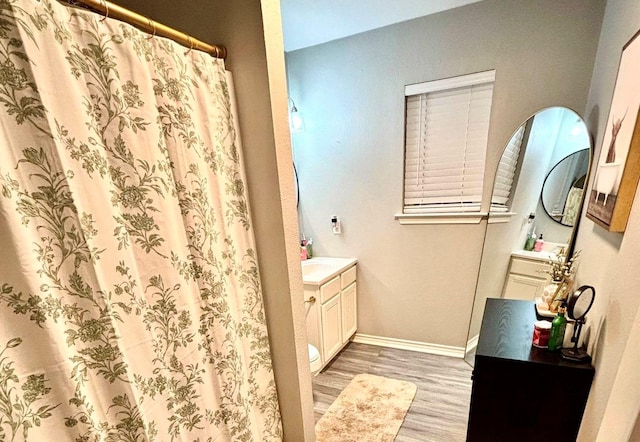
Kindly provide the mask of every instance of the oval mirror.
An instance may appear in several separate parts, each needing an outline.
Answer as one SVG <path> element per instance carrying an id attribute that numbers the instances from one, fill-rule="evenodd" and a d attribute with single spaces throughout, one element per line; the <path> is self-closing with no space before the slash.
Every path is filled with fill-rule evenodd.
<path id="1" fill-rule="evenodd" d="M 556 222 L 569 227 L 573 227 L 580 214 L 578 210 L 583 197 L 585 181 L 589 165 L 589 149 L 583 149 L 567 156 L 555 164 L 545 179 L 542 190 L 541 201 L 545 214 Z"/>
<path id="2" fill-rule="evenodd" d="M 569 298 L 567 310 L 567 314 L 571 319 L 578 320 L 582 320 L 591 308 L 595 298 L 595 289 L 591 286 L 581 286 Z"/>
<path id="3" fill-rule="evenodd" d="M 500 161 L 494 183 L 490 211 L 468 332 L 465 359 L 473 364 L 486 298 L 505 298 L 529 300 L 533 303 L 548 281 L 548 275 L 536 270 L 545 269 L 549 259 L 563 248 L 571 253 L 581 210 L 584 200 L 583 195 L 568 197 L 572 187 L 586 189 L 587 183 L 579 180 L 584 173 L 586 182 L 592 157 L 590 136 L 582 118 L 572 110 L 560 107 L 552 107 L 540 111 L 519 126 L 507 144 Z M 527 237 L 534 230 L 537 238 L 543 234 L 544 246 L 540 252 L 523 250 Z M 568 216 L 565 223 L 561 221 L 566 211 Z M 548 201 L 543 194 L 543 186 L 548 194 Z M 561 212 L 560 222 L 553 217 L 555 212 L 558 217 Z M 588 171 L 581 172 L 584 161 Z"/>

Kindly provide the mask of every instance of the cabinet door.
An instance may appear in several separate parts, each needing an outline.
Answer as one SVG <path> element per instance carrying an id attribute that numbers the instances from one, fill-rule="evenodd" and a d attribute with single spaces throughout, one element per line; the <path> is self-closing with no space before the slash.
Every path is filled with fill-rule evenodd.
<path id="1" fill-rule="evenodd" d="M 576 442 L 594 371 L 583 367 L 560 366 L 557 361 L 561 358 L 549 355 L 546 363 L 503 359 L 496 357 L 477 357 L 474 371 L 468 425 L 467 442 L 526 442 L 537 441 Z M 563 412 L 555 413 L 551 419 L 549 413 L 550 395 L 541 394 L 541 386 L 531 379 L 543 379 L 545 391 L 562 391 L 562 394 L 553 395 L 553 405 Z M 507 326 L 499 333 L 503 338 L 509 335 L 510 330 Z M 516 343 L 505 338 L 510 345 Z"/>
<path id="2" fill-rule="evenodd" d="M 327 302 L 322 304 L 321 308 L 322 324 L 322 343 L 325 362 L 330 360 L 342 346 L 341 301 L 341 296 L 336 296 Z"/>
<path id="3" fill-rule="evenodd" d="M 357 326 L 357 296 L 356 283 L 354 282 L 342 291 L 341 297 L 342 299 L 342 331 L 343 337 L 342 342 L 346 343 L 352 335 L 356 332 Z"/>
<path id="4" fill-rule="evenodd" d="M 321 356 L 322 363 L 325 361 L 321 345 L 320 318 L 320 311 L 319 290 L 310 290 L 305 288 L 304 293 L 306 315 L 306 323 L 308 342 L 317 348 Z"/>
<path id="5" fill-rule="evenodd" d="M 529 300 L 534 300 L 536 297 L 541 295 L 547 280 L 524 275 L 514 274 L 509 274 L 503 297 L 508 299 Z"/>

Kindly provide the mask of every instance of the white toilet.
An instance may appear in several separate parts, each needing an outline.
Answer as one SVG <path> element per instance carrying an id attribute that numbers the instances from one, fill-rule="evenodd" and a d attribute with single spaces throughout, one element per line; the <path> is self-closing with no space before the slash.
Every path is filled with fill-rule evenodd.
<path id="1" fill-rule="evenodd" d="M 310 364 L 310 369 L 312 377 L 318 374 L 322 365 L 319 350 L 314 346 L 308 343 L 308 348 Z"/>

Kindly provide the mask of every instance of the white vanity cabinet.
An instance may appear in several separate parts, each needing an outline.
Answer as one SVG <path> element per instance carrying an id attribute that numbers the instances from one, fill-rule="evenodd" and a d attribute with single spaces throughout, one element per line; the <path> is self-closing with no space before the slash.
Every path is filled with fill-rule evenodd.
<path id="1" fill-rule="evenodd" d="M 338 293 L 328 301 L 320 305 L 321 314 L 320 323 L 321 355 L 324 354 L 323 362 L 329 359 L 341 349 L 342 345 L 342 314 L 341 297 Z"/>
<path id="2" fill-rule="evenodd" d="M 548 284 L 551 276 L 545 272 L 550 268 L 546 256 L 542 255 L 539 258 L 534 256 L 529 257 L 515 252 L 511 257 L 506 280 L 503 291 L 503 298 L 523 300 L 533 300 L 537 297 L 541 296 L 544 288 Z"/>
<path id="3" fill-rule="evenodd" d="M 357 328 L 357 289 L 355 260 L 347 261 L 348 266 L 335 268 L 329 279 L 318 283 L 304 280 L 304 294 L 306 309 L 307 331 L 309 342 L 319 350 L 323 367 L 344 347 L 355 333 Z M 311 261 L 318 259 L 314 257 Z"/>
<path id="4" fill-rule="evenodd" d="M 352 268 L 344 272 L 341 276 L 341 284 L 342 288 L 341 295 L 342 321 L 342 333 L 343 337 L 342 342 L 345 343 L 354 335 L 357 329 L 357 301 L 356 278 L 356 268 L 354 265 Z"/>

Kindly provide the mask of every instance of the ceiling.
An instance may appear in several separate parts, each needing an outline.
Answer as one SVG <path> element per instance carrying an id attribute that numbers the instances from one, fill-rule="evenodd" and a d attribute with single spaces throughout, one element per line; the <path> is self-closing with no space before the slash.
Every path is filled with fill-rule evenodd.
<path id="1" fill-rule="evenodd" d="M 419 17 L 443 11 L 476 2 L 481 0 L 299 0 L 281 0 L 285 52 L 291 51 L 311 46 Z"/>

